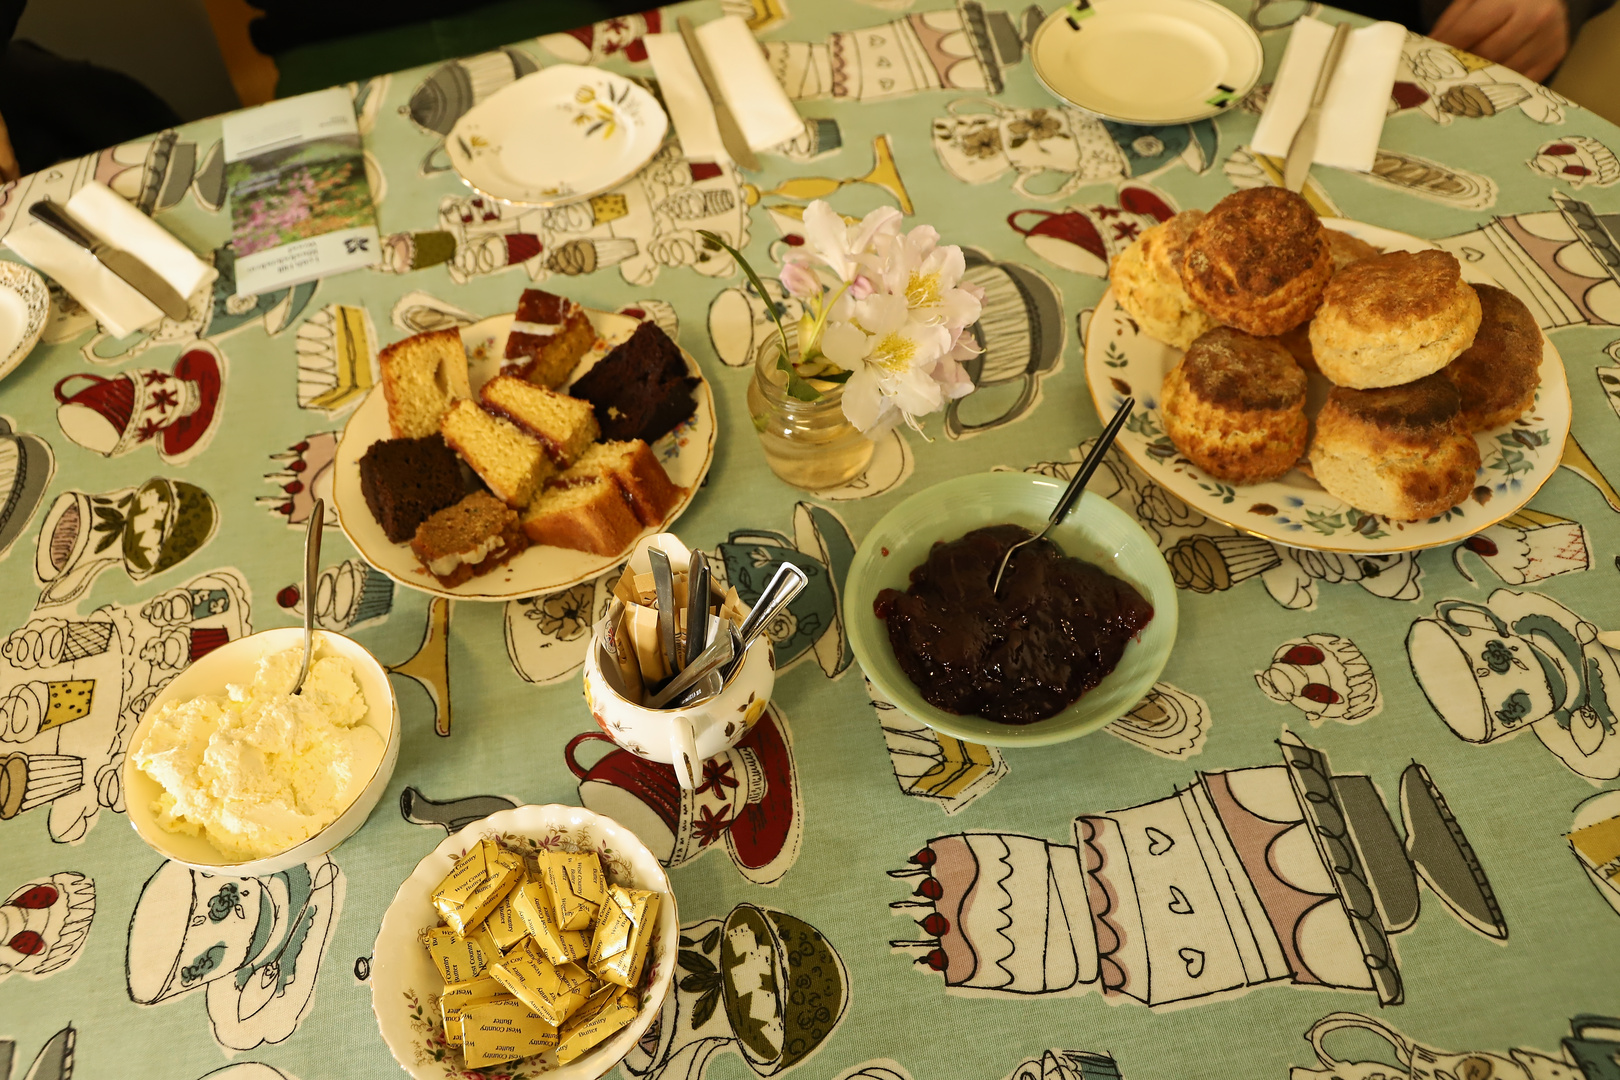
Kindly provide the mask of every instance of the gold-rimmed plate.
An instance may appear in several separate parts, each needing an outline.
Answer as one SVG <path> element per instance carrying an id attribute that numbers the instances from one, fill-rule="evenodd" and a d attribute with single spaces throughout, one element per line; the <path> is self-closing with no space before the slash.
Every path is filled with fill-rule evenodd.
<path id="1" fill-rule="evenodd" d="M 1472 497 L 1446 513 L 1423 522 L 1398 522 L 1366 513 L 1338 499 L 1297 468 L 1276 481 L 1238 487 L 1213 478 L 1177 452 L 1166 433 L 1159 413 L 1162 378 L 1181 359 L 1181 351 L 1145 335 L 1119 306 L 1110 289 L 1092 314 L 1085 337 L 1085 362 L 1089 387 L 1099 415 L 1110 415 L 1125 395 L 1137 396 L 1138 408 L 1116 444 L 1148 477 L 1206 516 L 1249 534 L 1291 547 L 1343 552 L 1390 553 L 1457 543 L 1522 509 L 1559 466 L 1570 427 L 1572 403 L 1562 358 L 1544 333 L 1539 386 L 1534 406 L 1514 422 L 1476 434 L 1482 461 Z M 1352 234 L 1385 251 L 1431 249 L 1437 245 L 1413 236 L 1350 220 L 1324 219 L 1324 225 Z M 1313 372 L 1306 407 L 1313 414 L 1325 399 L 1330 383 Z M 1489 285 L 1496 282 L 1466 263 L 1461 264 L 1465 280 Z"/>
<path id="2" fill-rule="evenodd" d="M 503 601 L 552 592 L 594 578 L 623 562 L 631 548 L 609 557 L 549 546 L 532 546 L 504 566 L 452 588 L 445 588 L 421 566 L 408 544 L 391 542 L 369 510 L 360 487 L 359 459 L 373 443 L 391 437 L 384 394 L 378 386 L 353 413 L 341 436 L 333 467 L 333 499 L 344 533 L 366 561 L 396 582 L 436 595 L 462 600 Z M 683 349 L 688 371 L 700 380 L 693 393 L 697 405 L 693 415 L 650 446 L 673 482 L 686 491 L 661 525 L 643 530 L 642 535 L 667 530 L 693 500 L 713 460 L 717 429 L 713 395 L 695 359 Z M 499 372 L 513 315 L 503 313 L 462 328 L 474 391 Z M 637 320 L 621 314 L 585 309 L 599 337 L 595 347 L 581 360 L 572 377 L 579 376 L 637 328 Z"/>

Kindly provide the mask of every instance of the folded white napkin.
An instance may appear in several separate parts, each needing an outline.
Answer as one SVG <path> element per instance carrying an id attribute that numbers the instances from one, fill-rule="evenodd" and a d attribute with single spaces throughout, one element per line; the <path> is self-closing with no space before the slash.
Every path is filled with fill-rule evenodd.
<path id="1" fill-rule="evenodd" d="M 1373 164 L 1406 31 L 1399 23 L 1379 22 L 1350 33 L 1324 102 L 1314 160 L 1317 164 L 1357 171 L 1369 171 Z M 1285 53 L 1250 146 L 1256 153 L 1283 158 L 1307 112 L 1334 27 L 1307 16 L 1295 22 Z"/>
<path id="2" fill-rule="evenodd" d="M 3 242 L 39 270 L 53 278 L 85 306 L 110 333 L 118 338 L 156 324 L 163 317 L 160 309 L 84 250 L 44 223 L 30 220 L 28 224 L 12 229 Z M 102 183 L 90 181 L 68 198 L 65 207 L 85 229 L 112 245 L 134 254 L 189 299 L 218 272 L 191 252 L 181 241 Z"/>
<path id="3" fill-rule="evenodd" d="M 751 149 L 760 151 L 796 137 L 803 131 L 804 122 L 769 66 L 756 39 L 741 18 L 731 14 L 697 27 L 696 33 L 726 101 Z M 679 33 L 647 35 L 643 40 L 685 155 L 695 159 L 726 158 L 710 100 Z"/>

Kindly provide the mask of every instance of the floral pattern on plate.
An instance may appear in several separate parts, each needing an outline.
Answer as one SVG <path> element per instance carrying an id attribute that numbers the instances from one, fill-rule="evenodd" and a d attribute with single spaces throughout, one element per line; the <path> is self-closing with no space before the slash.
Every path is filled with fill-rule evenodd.
<path id="1" fill-rule="evenodd" d="M 1136 395 L 1140 405 L 1118 438 L 1118 445 L 1153 479 L 1197 511 L 1240 530 L 1293 547 L 1333 551 L 1394 552 L 1458 542 L 1520 510 L 1558 467 L 1570 426 L 1571 404 L 1563 361 L 1545 335 L 1540 384 L 1533 408 L 1514 422 L 1477 435 L 1482 462 L 1471 497 L 1445 513 L 1423 522 L 1399 522 L 1363 511 L 1333 497 L 1298 470 L 1263 484 L 1235 486 L 1209 476 L 1175 449 L 1161 422 L 1159 393 L 1164 374 L 1180 360 L 1180 351 L 1147 336 L 1118 304 L 1110 290 L 1100 301 L 1085 332 L 1085 359 L 1090 390 L 1099 415 L 1110 415 L 1125 396 Z M 1435 246 L 1415 237 L 1352 221 L 1326 219 L 1325 223 L 1387 250 L 1421 250 Z M 1325 398 L 1327 382 L 1313 373 L 1308 410 Z M 1464 278 L 1488 284 L 1490 280 L 1464 263 Z"/>

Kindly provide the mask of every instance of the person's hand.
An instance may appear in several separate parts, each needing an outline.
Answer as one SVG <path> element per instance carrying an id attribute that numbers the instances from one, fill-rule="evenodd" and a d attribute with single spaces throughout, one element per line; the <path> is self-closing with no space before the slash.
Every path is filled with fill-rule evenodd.
<path id="1" fill-rule="evenodd" d="M 1508 67 L 1538 82 L 1550 76 L 1567 53 L 1570 46 L 1568 16 L 1563 0 L 1452 0 L 1428 34 L 1431 38 Z"/>
<path id="2" fill-rule="evenodd" d="M 9 138 L 9 133 L 5 125 L 3 117 L 0 117 L 0 182 L 10 182 L 18 179 L 20 175 L 20 167 L 13 148 Z"/>

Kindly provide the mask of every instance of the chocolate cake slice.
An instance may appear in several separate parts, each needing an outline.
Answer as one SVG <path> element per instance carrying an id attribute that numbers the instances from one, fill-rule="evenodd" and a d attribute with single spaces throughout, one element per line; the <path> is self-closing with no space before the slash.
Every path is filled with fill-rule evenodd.
<path id="1" fill-rule="evenodd" d="M 372 444 L 360 460 L 361 488 L 368 507 L 390 541 L 397 543 L 410 541 L 423 521 L 436 512 L 461 500 L 467 492 L 458 460 L 441 435 L 435 434 L 423 438 L 382 440 Z"/>
<path id="2" fill-rule="evenodd" d="M 678 346 L 655 323 L 643 322 L 635 332 L 571 385 L 568 393 L 592 403 L 604 439 L 618 441 L 640 439 L 651 444 L 692 415 L 696 408 L 693 390 L 700 380 L 691 376 Z"/>

